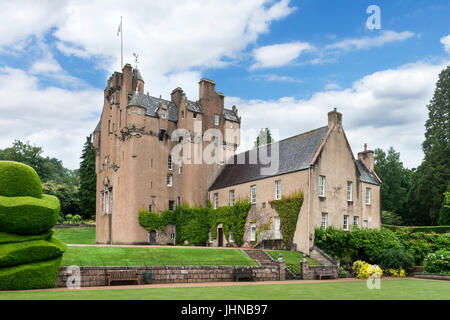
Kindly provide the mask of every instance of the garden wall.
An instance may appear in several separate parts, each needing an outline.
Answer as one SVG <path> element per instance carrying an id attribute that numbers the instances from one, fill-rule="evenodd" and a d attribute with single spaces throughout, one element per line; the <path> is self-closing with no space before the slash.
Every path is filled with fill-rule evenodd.
<path id="1" fill-rule="evenodd" d="M 107 285 L 107 271 L 122 270 L 136 270 L 136 273 L 140 279 L 140 284 L 145 284 L 144 279 L 144 273 L 148 272 L 152 273 L 152 283 L 156 284 L 163 283 L 188 283 L 211 282 L 220 282 L 233 281 L 232 277 L 233 271 L 236 267 L 228 266 L 190 266 L 158 267 L 80 267 L 81 277 L 81 287 L 103 286 Z M 281 269 L 279 266 L 269 267 L 238 267 L 241 268 L 248 268 L 252 269 L 253 277 L 254 281 L 276 281 L 285 279 L 284 266 L 284 262 Z M 67 287 L 67 280 L 71 275 L 67 273 L 67 267 L 60 267 L 56 287 Z"/>

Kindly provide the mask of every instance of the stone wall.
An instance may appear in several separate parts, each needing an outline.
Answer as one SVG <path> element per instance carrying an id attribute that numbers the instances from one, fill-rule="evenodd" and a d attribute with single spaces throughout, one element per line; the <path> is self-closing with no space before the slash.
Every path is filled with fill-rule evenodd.
<path id="1" fill-rule="evenodd" d="M 309 257 L 316 261 L 322 265 L 327 266 L 338 265 L 338 262 L 336 261 L 330 256 L 316 246 L 315 245 L 311 248 L 310 252 Z"/>
<path id="2" fill-rule="evenodd" d="M 120 270 L 135 270 L 140 280 L 140 284 L 145 284 L 144 279 L 144 273 L 148 272 L 152 273 L 152 283 L 156 284 L 161 283 L 188 283 L 211 282 L 218 282 L 233 281 L 232 277 L 233 271 L 236 267 L 226 266 L 183 266 L 185 267 L 178 266 L 170 267 L 165 267 L 80 267 L 81 279 L 81 287 L 103 286 L 107 285 L 107 271 Z M 284 263 L 280 274 L 280 266 L 268 267 L 243 267 L 252 269 L 253 277 L 254 281 L 273 281 L 284 280 Z M 68 278 L 72 275 L 67 272 L 67 267 L 61 267 L 58 275 L 56 287 L 66 287 Z"/>
<path id="3" fill-rule="evenodd" d="M 319 275 L 318 274 L 322 271 L 324 271 L 331 272 L 331 276 L 327 277 L 329 278 L 336 279 L 338 278 L 339 267 L 336 265 L 330 265 L 326 266 L 324 265 L 314 266 L 310 266 L 307 260 L 305 259 L 300 262 L 301 278 L 303 280 L 314 280 L 319 279 Z"/>

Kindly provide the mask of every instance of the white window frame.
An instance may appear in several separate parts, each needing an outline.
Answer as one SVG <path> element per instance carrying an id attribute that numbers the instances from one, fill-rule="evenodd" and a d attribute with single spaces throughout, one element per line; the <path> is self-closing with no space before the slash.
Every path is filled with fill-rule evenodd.
<path id="1" fill-rule="evenodd" d="M 233 122 L 230 121 L 230 128 L 233 128 Z"/>
<path id="2" fill-rule="evenodd" d="M 214 193 L 213 198 L 213 208 L 216 209 L 218 208 L 218 201 L 219 201 L 218 197 L 218 193 Z"/>
<path id="3" fill-rule="evenodd" d="M 171 170 L 173 169 L 173 164 L 172 157 L 170 154 L 168 157 L 168 169 Z"/>
<path id="4" fill-rule="evenodd" d="M 366 205 L 371 205 L 371 188 L 366 187 Z"/>
<path id="5" fill-rule="evenodd" d="M 219 116 L 218 114 L 214 114 L 214 125 L 218 126 L 219 124 L 219 119 L 220 121 Z"/>
<path id="6" fill-rule="evenodd" d="M 321 223 L 321 228 L 323 229 L 327 229 L 328 225 L 328 213 L 324 212 L 322 212 Z"/>
<path id="7" fill-rule="evenodd" d="M 368 228 L 368 220 L 363 220 L 363 228 Z"/>
<path id="8" fill-rule="evenodd" d="M 173 183 L 173 178 L 172 174 L 168 174 L 167 176 L 167 180 L 166 181 L 167 187 L 172 187 Z"/>
<path id="9" fill-rule="evenodd" d="M 353 202 L 353 182 L 351 181 L 347 181 L 347 201 L 349 202 Z"/>
<path id="10" fill-rule="evenodd" d="M 349 229 L 349 215 L 344 215 L 343 218 L 343 230 L 348 231 Z"/>
<path id="11" fill-rule="evenodd" d="M 256 224 L 254 223 L 251 224 L 250 233 L 250 241 L 256 241 Z"/>
<path id="12" fill-rule="evenodd" d="M 360 227 L 359 226 L 359 216 L 354 216 L 353 219 L 354 217 L 353 221 L 353 225 Z"/>
<path id="13" fill-rule="evenodd" d="M 214 143 L 214 146 L 217 147 L 218 145 L 218 137 L 214 137 L 213 139 Z"/>
<path id="14" fill-rule="evenodd" d="M 161 110 L 161 117 L 164 119 L 168 118 L 167 117 L 167 109 L 163 108 Z"/>
<path id="15" fill-rule="evenodd" d="M 182 166 L 180 163 L 179 168 L 178 172 L 180 176 L 182 173 Z"/>
<path id="16" fill-rule="evenodd" d="M 281 234 L 280 230 L 281 226 L 281 222 L 279 217 L 275 217 L 274 220 L 274 227 L 275 239 L 281 239 Z"/>
<path id="17" fill-rule="evenodd" d="M 232 229 L 230 226 L 229 233 L 229 241 L 230 243 L 234 242 L 233 233 L 232 234 Z"/>
<path id="18" fill-rule="evenodd" d="M 229 205 L 232 206 L 235 204 L 235 190 L 233 189 L 234 190 L 230 190 L 229 193 Z"/>
<path id="19" fill-rule="evenodd" d="M 319 197 L 325 197 L 326 195 L 326 176 L 319 175 L 319 187 L 318 189 L 319 193 Z"/>
<path id="20" fill-rule="evenodd" d="M 275 194 L 274 196 L 275 200 L 280 200 L 281 198 L 281 193 L 282 189 L 281 180 L 277 180 L 276 182 L 275 180 Z"/>
<path id="21" fill-rule="evenodd" d="M 254 185 L 250 187 L 250 200 L 251 204 L 256 204 L 256 185 Z"/>

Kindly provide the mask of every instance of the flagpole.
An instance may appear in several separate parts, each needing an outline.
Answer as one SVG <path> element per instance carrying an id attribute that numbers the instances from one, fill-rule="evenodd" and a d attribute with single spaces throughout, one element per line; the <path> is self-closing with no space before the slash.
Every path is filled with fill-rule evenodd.
<path id="1" fill-rule="evenodd" d="M 123 30 L 122 19 L 122 15 L 121 17 L 120 29 L 121 37 L 121 71 L 123 68 Z"/>

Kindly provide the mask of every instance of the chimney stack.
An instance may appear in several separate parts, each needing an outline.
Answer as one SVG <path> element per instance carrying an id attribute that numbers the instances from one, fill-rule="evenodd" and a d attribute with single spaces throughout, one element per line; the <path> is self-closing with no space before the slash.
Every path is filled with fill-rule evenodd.
<path id="1" fill-rule="evenodd" d="M 374 170 L 374 151 L 370 150 L 367 150 L 367 143 L 365 143 L 364 146 L 364 151 L 358 153 L 358 160 L 362 161 L 369 170 L 369 171 L 373 172 Z"/>
<path id="2" fill-rule="evenodd" d="M 216 95 L 215 88 L 215 82 L 211 80 L 203 78 L 199 81 L 199 100 L 205 97 L 211 96 L 215 96 Z"/>
<path id="3" fill-rule="evenodd" d="M 331 126 L 333 123 L 335 127 L 336 128 L 342 127 L 342 114 L 338 112 L 337 113 L 337 108 L 334 108 L 334 110 L 329 112 L 328 115 L 328 127 L 332 127 Z"/>
<path id="4" fill-rule="evenodd" d="M 181 103 L 183 96 L 183 90 L 179 87 L 178 87 L 174 89 L 171 94 L 171 101 L 173 101 L 179 109 L 180 105 L 181 107 Z"/>

